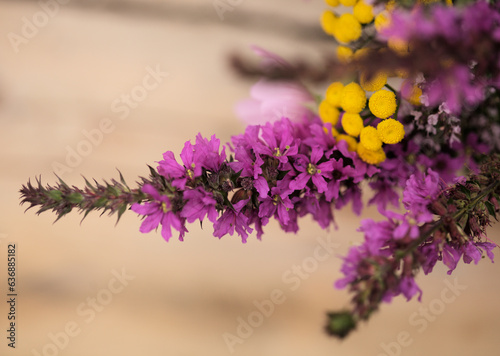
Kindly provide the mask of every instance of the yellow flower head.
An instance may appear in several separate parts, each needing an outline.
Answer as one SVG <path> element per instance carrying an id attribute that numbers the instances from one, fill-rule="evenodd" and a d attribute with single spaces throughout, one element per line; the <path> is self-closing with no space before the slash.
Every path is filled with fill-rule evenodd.
<path id="1" fill-rule="evenodd" d="M 386 157 L 385 153 L 381 147 L 377 150 L 369 150 L 361 143 L 360 142 L 357 146 L 357 152 L 360 158 L 365 162 L 369 164 L 376 165 L 384 161 L 385 161 Z"/>
<path id="2" fill-rule="evenodd" d="M 339 0 L 341 4 L 347 7 L 355 5 L 357 0 Z"/>
<path id="3" fill-rule="evenodd" d="M 379 32 L 385 28 L 390 25 L 390 15 L 388 11 L 384 11 L 375 16 L 374 24 L 377 31 L 378 32 Z"/>
<path id="4" fill-rule="evenodd" d="M 334 82 L 327 88 L 325 98 L 331 105 L 336 107 L 340 107 L 341 103 L 341 97 L 344 86 L 341 82 Z"/>
<path id="5" fill-rule="evenodd" d="M 336 125 L 339 119 L 340 114 L 338 109 L 325 100 L 324 100 L 320 103 L 318 111 L 319 115 L 323 122 L 327 123 L 331 123 L 332 127 Z"/>
<path id="6" fill-rule="evenodd" d="M 396 38 L 392 37 L 387 40 L 387 43 L 388 47 L 401 56 L 405 56 L 409 54 L 410 46 L 409 48 L 409 43 L 403 40 Z"/>
<path id="7" fill-rule="evenodd" d="M 339 4 L 339 0 L 325 0 L 326 4 L 333 7 L 337 7 Z"/>
<path id="8" fill-rule="evenodd" d="M 353 136 L 357 137 L 360 133 L 364 126 L 363 121 L 360 115 L 358 114 L 344 113 L 341 121 L 342 127 L 347 134 Z"/>
<path id="9" fill-rule="evenodd" d="M 338 46 L 336 51 L 338 60 L 342 63 L 345 63 L 343 64 L 350 62 L 353 56 L 353 52 L 351 48 L 344 46 Z"/>
<path id="10" fill-rule="evenodd" d="M 362 24 L 368 24 L 374 19 L 373 8 L 372 6 L 366 3 L 362 0 L 359 0 L 353 8 L 353 14 L 356 19 Z"/>
<path id="11" fill-rule="evenodd" d="M 381 148 L 382 146 L 382 142 L 379 136 L 376 128 L 372 126 L 367 126 L 362 129 L 360 133 L 360 142 L 363 146 L 369 150 L 375 151 Z"/>
<path id="12" fill-rule="evenodd" d="M 373 51 L 370 48 L 365 47 L 358 49 L 354 54 L 354 56 L 353 56 L 355 60 L 359 60 L 361 59 L 371 51 Z"/>
<path id="13" fill-rule="evenodd" d="M 357 113 L 361 112 L 365 108 L 366 104 L 366 95 L 365 91 L 361 88 L 359 84 L 352 82 L 344 87 L 341 96 L 341 106 L 343 110 L 349 113 Z"/>
<path id="14" fill-rule="evenodd" d="M 391 91 L 385 90 L 379 90 L 372 94 L 369 100 L 369 108 L 373 115 L 379 118 L 384 119 L 394 114 L 396 110 L 397 106 L 396 98 L 395 94 Z"/>
<path id="15" fill-rule="evenodd" d="M 349 151 L 354 152 L 357 150 L 358 144 L 358 143 L 355 138 L 352 137 L 347 135 L 341 134 L 340 134 L 336 137 L 337 141 L 343 141 L 347 142 L 348 147 L 347 147 Z"/>
<path id="16" fill-rule="evenodd" d="M 367 77 L 366 73 L 362 73 L 360 76 L 360 84 L 363 89 L 367 91 L 375 91 L 379 90 L 384 87 L 384 86 L 387 82 L 387 74 L 384 72 L 377 72 L 376 74 L 372 75 L 371 79 L 367 81 Z"/>
<path id="17" fill-rule="evenodd" d="M 330 35 L 333 35 L 333 32 L 335 24 L 338 19 L 334 13 L 331 11 L 327 10 L 322 13 L 320 20 L 320 23 L 322 28 L 324 32 Z"/>
<path id="18" fill-rule="evenodd" d="M 339 42 L 346 43 L 359 39 L 362 33 L 362 29 L 361 25 L 357 19 L 353 15 L 349 13 L 343 13 L 333 24 L 333 35 Z"/>
<path id="19" fill-rule="evenodd" d="M 404 127 L 400 122 L 394 119 L 390 118 L 391 119 L 384 120 L 377 125 L 377 131 L 380 138 L 383 143 L 390 144 L 394 144 L 398 143 L 403 139 L 405 134 Z"/>

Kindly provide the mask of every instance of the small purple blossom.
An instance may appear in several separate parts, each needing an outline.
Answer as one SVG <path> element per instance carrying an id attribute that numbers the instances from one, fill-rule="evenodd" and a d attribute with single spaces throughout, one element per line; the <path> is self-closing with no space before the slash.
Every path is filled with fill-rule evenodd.
<path id="1" fill-rule="evenodd" d="M 172 204 L 168 196 L 164 195 L 160 195 L 156 189 L 151 185 L 147 184 L 142 187 L 142 191 L 152 197 L 152 200 L 143 204 L 136 203 L 131 206 L 132 210 L 137 213 L 146 216 L 140 227 L 140 232 L 147 233 L 161 225 L 162 227 L 161 233 L 164 239 L 168 241 L 172 235 L 171 227 L 173 227 L 180 232 L 179 240 L 183 240 L 184 234 L 188 231 L 185 227 L 185 220 L 171 210 Z"/>
<path id="2" fill-rule="evenodd" d="M 295 190 L 300 190 L 304 188 L 311 179 L 320 194 L 327 190 L 328 186 L 325 178 L 330 178 L 330 172 L 334 169 L 330 161 L 319 163 L 325 152 L 319 147 L 312 147 L 312 150 L 310 158 L 304 155 L 299 155 L 295 167 L 299 173 L 297 177 L 292 181 L 290 183 L 290 189 Z"/>

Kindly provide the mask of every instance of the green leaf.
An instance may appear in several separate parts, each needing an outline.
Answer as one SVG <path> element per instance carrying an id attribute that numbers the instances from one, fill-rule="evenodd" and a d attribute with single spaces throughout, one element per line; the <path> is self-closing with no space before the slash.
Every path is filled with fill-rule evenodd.
<path id="1" fill-rule="evenodd" d="M 73 204 L 78 204 L 83 200 L 83 196 L 79 193 L 75 192 L 73 193 L 72 193 L 66 197 L 67 201 Z"/>
<path id="2" fill-rule="evenodd" d="M 57 190 L 52 190 L 48 192 L 48 196 L 52 199 L 58 202 L 59 201 L 62 199 L 62 195 L 61 191 Z"/>
<path id="3" fill-rule="evenodd" d="M 118 210 L 118 215 L 116 223 L 117 225 L 121 217 L 127 209 L 127 204 L 123 204 L 123 206 L 122 204 Z"/>
<path id="4" fill-rule="evenodd" d="M 490 215 L 492 216 L 498 221 L 496 214 L 496 210 L 494 205 L 489 201 L 485 201 L 484 203 Z"/>
<path id="5" fill-rule="evenodd" d="M 464 193 L 467 197 L 469 199 L 471 199 L 471 193 L 469 189 L 462 185 L 459 185 L 459 187 L 460 191 Z"/>

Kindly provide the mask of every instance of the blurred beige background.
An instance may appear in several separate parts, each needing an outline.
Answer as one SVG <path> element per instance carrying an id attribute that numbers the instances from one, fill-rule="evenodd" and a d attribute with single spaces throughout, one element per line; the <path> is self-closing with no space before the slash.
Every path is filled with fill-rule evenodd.
<path id="1" fill-rule="evenodd" d="M 0 198 L 0 301 L 7 298 L 6 258 L 8 241 L 17 243 L 18 262 L 17 349 L 7 348 L 8 303 L 0 302 L 1 355 L 123 355 L 230 355 L 230 349 L 222 338 L 226 332 L 237 336 L 238 319 L 256 315 L 255 302 L 263 302 L 277 289 L 283 292 L 282 302 L 266 317 L 234 346 L 234 355 L 340 355 L 498 355 L 500 348 L 499 264 L 485 261 L 477 266 L 460 265 L 451 277 L 440 267 L 431 275 L 417 279 L 425 292 L 422 303 L 398 300 L 384 308 L 344 342 L 327 337 L 322 331 L 325 311 L 347 306 L 348 293 L 332 289 L 332 282 L 340 277 L 340 255 L 363 237 L 356 230 L 360 220 L 347 209 L 336 214 L 339 230 L 323 231 L 310 220 L 303 218 L 299 235 L 287 235 L 271 222 L 262 241 L 251 238 L 244 246 L 237 237 L 213 238 L 211 228 L 192 225 L 184 243 L 173 239 L 167 244 L 158 233 L 140 234 L 140 218 L 128 211 L 116 227 L 113 219 L 92 214 L 80 225 L 81 216 L 73 213 L 53 225 L 54 215 L 48 213 L 38 216 L 18 205 L 20 185 L 40 174 L 45 183 L 55 183 L 54 162 L 72 169 L 61 175 L 70 184 L 83 185 L 82 174 L 90 178 L 116 178 L 119 167 L 130 185 L 168 150 L 179 152 L 186 139 L 216 133 L 224 142 L 244 129 L 233 113 L 234 102 L 247 96 L 251 82 L 236 77 L 227 66 L 226 56 L 234 50 L 245 51 L 254 43 L 288 57 L 298 55 L 315 61 L 329 45 L 319 30 L 317 19 L 324 7 L 322 1 L 281 0 L 271 1 L 158 0 L 44 1 L 45 9 L 37 1 L 4 1 L 0 1 Z M 339 243 L 331 257 L 315 266 L 309 264 L 319 241 L 331 238 Z M 148 74 L 148 67 L 168 73 L 154 89 L 145 92 L 138 88 Z M 103 121 L 113 126 L 100 142 L 84 148 L 84 132 L 94 132 Z M 311 272 L 307 278 L 291 280 L 293 266 L 305 263 Z M 67 162 L 68 150 L 83 150 L 88 154 L 79 161 Z M 219 16 L 213 4 L 227 3 L 232 9 Z M 113 273 L 132 276 L 121 288 Z M 121 100 L 132 93 L 142 101 L 125 105 Z M 455 282 L 467 288 L 453 292 L 445 280 Z M 489 235 L 499 241 L 500 226 L 496 226 Z M 426 320 L 419 308 L 429 309 Z M 366 216 L 376 216 L 374 209 L 366 211 Z M 68 326 L 71 338 L 62 334 Z"/>

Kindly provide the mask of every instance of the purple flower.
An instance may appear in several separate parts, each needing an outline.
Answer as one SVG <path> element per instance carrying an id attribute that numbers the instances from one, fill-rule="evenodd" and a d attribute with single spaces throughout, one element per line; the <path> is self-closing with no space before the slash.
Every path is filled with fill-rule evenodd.
<path id="1" fill-rule="evenodd" d="M 314 116 L 313 112 L 307 108 L 307 104 L 315 102 L 312 96 L 302 84 L 287 82 L 281 82 L 261 80 L 252 87 L 250 92 L 251 98 L 239 102 L 236 107 L 236 114 L 248 125 L 257 125 L 275 121 L 286 118 L 296 122 L 309 119 Z"/>
<path id="2" fill-rule="evenodd" d="M 271 196 L 267 196 L 266 198 L 261 200 L 258 216 L 261 218 L 268 218 L 274 215 L 277 217 L 280 224 L 285 225 L 289 223 L 290 219 L 289 214 L 289 210 L 294 208 L 294 204 L 290 200 L 289 196 L 293 191 L 288 188 L 289 181 L 285 180 L 280 180 L 276 187 L 271 188 Z"/>
<path id="3" fill-rule="evenodd" d="M 387 243 L 392 236 L 394 230 L 396 226 L 393 222 L 389 221 L 376 222 L 371 219 L 365 219 L 361 221 L 361 226 L 357 231 L 363 232 L 365 237 L 365 241 L 364 245 L 367 250 L 373 255 L 379 254 L 382 247 L 387 244 Z"/>
<path id="4" fill-rule="evenodd" d="M 491 262 L 494 262 L 494 255 L 492 251 L 497 245 L 493 243 L 489 242 L 477 242 L 476 241 L 475 246 L 482 250 L 486 251 L 486 253 Z"/>
<path id="5" fill-rule="evenodd" d="M 428 222 L 432 221 L 433 218 L 432 214 L 427 207 L 438 195 L 441 191 L 440 176 L 429 168 L 427 174 L 422 174 L 418 173 L 411 176 L 406 183 L 406 187 L 403 193 L 403 203 L 408 210 L 409 210 L 419 223 Z"/>
<path id="6" fill-rule="evenodd" d="M 172 185 L 182 190 L 185 188 L 186 182 L 200 176 L 202 172 L 202 165 L 199 159 L 199 154 L 193 150 L 195 149 L 188 140 L 185 144 L 180 156 L 183 162 L 184 166 L 181 166 L 175 159 L 173 152 L 169 151 L 163 154 L 164 159 L 159 162 L 158 171 L 159 173 L 168 179 L 172 179 Z"/>
<path id="7" fill-rule="evenodd" d="M 182 242 L 185 233 L 188 231 L 185 227 L 185 220 L 172 211 L 172 203 L 168 196 L 159 194 L 157 190 L 150 184 L 146 184 L 142 187 L 142 191 L 152 197 L 152 201 L 142 204 L 136 203 L 131 206 L 131 209 L 135 212 L 146 217 L 142 223 L 139 232 L 146 233 L 156 228 L 161 224 L 162 228 L 161 234 L 166 241 L 168 241 L 172 235 L 171 227 L 173 227 L 180 232 L 179 238 Z"/>
<path id="8" fill-rule="evenodd" d="M 443 263 L 449 268 L 447 274 L 450 275 L 456 267 L 459 261 L 461 256 L 461 252 L 449 243 L 445 243 L 442 249 L 442 253 L 441 254 Z"/>
<path id="9" fill-rule="evenodd" d="M 331 178 L 329 173 L 334 169 L 330 161 L 325 162 L 318 164 L 318 163 L 325 153 L 320 147 L 313 147 L 310 158 L 304 155 L 298 155 L 298 159 L 294 166 L 300 173 L 294 180 L 290 182 L 290 189 L 295 190 L 302 190 L 311 179 L 320 194 L 326 191 L 328 187 L 325 178 Z"/>
<path id="10" fill-rule="evenodd" d="M 399 282 L 398 291 L 406 297 L 407 301 L 409 301 L 415 294 L 419 293 L 419 295 L 418 300 L 421 301 L 422 293 L 422 291 L 416 283 L 413 276 L 404 276 Z"/>
<path id="11" fill-rule="evenodd" d="M 249 233 L 250 233 L 254 230 L 249 226 L 249 219 L 246 215 L 241 212 L 241 209 L 248 203 L 248 199 L 242 200 L 237 203 L 233 205 L 234 209 L 227 208 L 224 212 L 217 220 L 214 224 L 214 236 L 220 238 L 227 234 L 232 236 L 235 231 L 242 237 L 242 242 L 245 244 Z"/>
<path id="12" fill-rule="evenodd" d="M 184 206 L 180 215 L 185 218 L 186 218 L 189 223 L 191 223 L 197 220 L 203 221 L 206 215 L 212 223 L 215 223 L 218 217 L 218 213 L 215 207 L 216 205 L 216 201 L 213 197 L 212 193 L 207 192 L 202 188 L 200 187 L 196 189 L 191 189 L 184 191 L 183 197 L 186 202 Z"/>
<path id="13" fill-rule="evenodd" d="M 265 143 L 260 142 L 256 142 L 254 146 L 254 150 L 257 154 L 266 155 L 278 159 L 282 165 L 288 163 L 290 157 L 295 156 L 298 152 L 298 141 L 293 137 L 291 123 L 287 118 L 273 124 L 267 123 L 266 125 L 261 127 L 262 132 L 261 135 Z M 289 169 L 289 167 L 279 167 L 282 169 Z"/>
<path id="14" fill-rule="evenodd" d="M 340 183 L 355 175 L 354 168 L 350 166 L 344 167 L 343 159 L 341 157 L 339 160 L 331 159 L 330 161 L 332 165 L 332 171 L 331 175 L 332 179 L 328 182 L 327 189 L 325 193 L 325 197 L 327 201 L 331 202 L 333 199 L 337 199 L 339 197 Z"/>
<path id="15" fill-rule="evenodd" d="M 199 133 L 196 138 L 196 142 L 194 148 L 196 152 L 199 156 L 199 161 L 200 160 L 203 167 L 213 172 L 218 172 L 226 160 L 225 148 L 224 145 L 219 153 L 220 144 L 220 140 L 213 135 L 210 140 L 202 137 Z"/>

